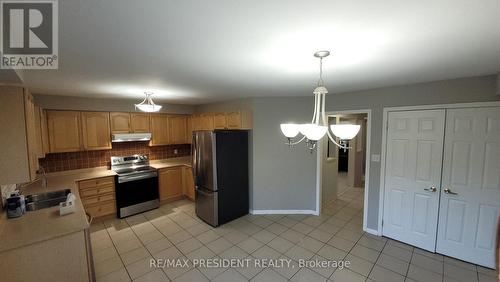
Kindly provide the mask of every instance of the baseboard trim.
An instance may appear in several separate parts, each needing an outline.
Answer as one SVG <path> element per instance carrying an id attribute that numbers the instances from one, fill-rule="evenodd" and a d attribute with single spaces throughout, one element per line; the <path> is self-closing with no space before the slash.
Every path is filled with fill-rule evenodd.
<path id="1" fill-rule="evenodd" d="M 289 215 L 298 214 L 304 214 L 317 215 L 317 212 L 314 210 L 250 210 L 250 213 L 256 215 L 276 214 L 291 214 Z"/>
<path id="2" fill-rule="evenodd" d="M 378 230 L 373 229 L 369 228 L 365 228 L 364 231 L 368 233 L 373 235 L 380 236 Z"/>

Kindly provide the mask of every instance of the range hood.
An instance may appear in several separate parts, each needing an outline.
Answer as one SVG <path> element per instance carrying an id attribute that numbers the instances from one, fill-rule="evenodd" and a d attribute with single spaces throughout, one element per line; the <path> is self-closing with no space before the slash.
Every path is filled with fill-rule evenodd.
<path id="1" fill-rule="evenodd" d="M 122 142 L 141 141 L 149 141 L 151 138 L 151 133 L 127 133 L 125 134 L 113 134 L 112 137 L 112 142 Z"/>

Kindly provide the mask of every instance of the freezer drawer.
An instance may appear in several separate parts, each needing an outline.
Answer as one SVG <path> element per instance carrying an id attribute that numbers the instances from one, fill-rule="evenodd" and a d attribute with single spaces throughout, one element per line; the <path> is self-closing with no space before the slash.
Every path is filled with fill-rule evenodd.
<path id="1" fill-rule="evenodd" d="M 207 223 L 214 227 L 218 226 L 218 192 L 214 192 L 203 190 L 196 188 L 196 203 L 195 207 L 196 215 L 201 219 Z"/>

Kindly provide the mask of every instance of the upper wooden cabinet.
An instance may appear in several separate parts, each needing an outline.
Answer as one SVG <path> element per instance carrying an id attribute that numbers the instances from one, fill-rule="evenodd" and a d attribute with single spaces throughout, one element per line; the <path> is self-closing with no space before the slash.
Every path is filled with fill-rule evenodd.
<path id="1" fill-rule="evenodd" d="M 112 134 L 125 133 L 129 133 L 130 131 L 130 113 L 124 112 L 111 112 L 110 115 L 110 120 L 111 132 Z"/>
<path id="2" fill-rule="evenodd" d="M 80 112 L 76 111 L 47 111 L 47 121 L 49 137 L 49 145 L 51 153 L 80 151 L 83 147 L 81 143 L 80 122 Z"/>
<path id="3" fill-rule="evenodd" d="M 151 146 L 166 145 L 170 144 L 169 143 L 169 129 L 168 131 L 169 123 L 169 119 L 167 115 L 165 114 L 152 114 L 150 118 L 151 120 L 151 129 L 152 137 L 150 143 Z"/>
<path id="4" fill-rule="evenodd" d="M 179 167 L 174 167 L 162 169 L 159 172 L 159 192 L 161 201 L 177 199 L 177 198 L 182 197 L 183 193 L 183 177 L 182 166 L 177 166 Z"/>
<path id="5" fill-rule="evenodd" d="M 251 112 L 249 111 L 238 111 L 234 112 L 226 113 L 227 124 L 227 128 L 230 129 L 251 129 L 252 127 L 252 121 Z"/>
<path id="6" fill-rule="evenodd" d="M 199 116 L 199 130 L 213 130 L 214 128 L 214 122 L 213 115 L 211 114 L 203 114 Z"/>
<path id="7" fill-rule="evenodd" d="M 188 116 L 186 119 L 186 138 L 185 143 L 187 144 L 191 144 L 192 142 L 192 134 L 194 129 L 193 128 L 193 116 Z"/>
<path id="8" fill-rule="evenodd" d="M 169 124 L 168 128 L 170 132 L 169 133 L 169 144 L 185 144 L 186 142 L 186 131 L 187 121 L 186 116 L 170 116 L 169 119 Z"/>
<path id="9" fill-rule="evenodd" d="M 131 113 L 130 115 L 131 125 L 131 129 L 130 127 L 131 132 L 136 133 L 147 133 L 151 131 L 150 128 L 150 115 L 145 113 Z"/>
<path id="10" fill-rule="evenodd" d="M 224 113 L 215 113 L 213 116 L 214 129 L 223 129 L 227 128 L 227 123 L 226 114 Z"/>
<path id="11" fill-rule="evenodd" d="M 110 115 L 111 134 L 128 133 L 145 133 L 150 132 L 150 118 L 149 114 L 143 113 L 138 113 L 116 112 L 111 112 Z"/>
<path id="12" fill-rule="evenodd" d="M 83 142 L 84 150 L 98 150 L 111 149 L 110 122 L 110 117 L 108 112 L 82 112 L 81 115 Z"/>
<path id="13" fill-rule="evenodd" d="M 40 130 L 41 134 L 42 146 L 43 154 L 45 155 L 49 153 L 50 153 L 48 130 L 47 122 L 46 111 L 42 109 L 40 109 Z"/>

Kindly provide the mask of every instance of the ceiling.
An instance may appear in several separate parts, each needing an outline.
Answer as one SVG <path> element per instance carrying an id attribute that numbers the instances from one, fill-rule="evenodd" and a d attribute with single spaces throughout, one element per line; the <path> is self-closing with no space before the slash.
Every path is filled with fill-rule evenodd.
<path id="1" fill-rule="evenodd" d="M 500 0 L 400 1 L 292 1 L 288 0 L 248 1 L 222 0 L 213 1 L 197 0 L 168 1 L 162 0 L 135 1 L 129 0 L 59 0 L 59 70 L 23 71 L 24 81 L 35 93 L 44 94 L 112 98 L 142 98 L 144 91 L 155 91 L 155 100 L 184 104 L 198 104 L 241 97 L 266 96 L 310 96 L 317 79 L 318 61 L 312 56 L 315 51 L 325 49 L 333 52 L 324 62 L 326 87 L 332 92 L 341 92 L 452 78 L 492 74 L 500 71 Z"/>

